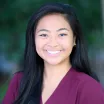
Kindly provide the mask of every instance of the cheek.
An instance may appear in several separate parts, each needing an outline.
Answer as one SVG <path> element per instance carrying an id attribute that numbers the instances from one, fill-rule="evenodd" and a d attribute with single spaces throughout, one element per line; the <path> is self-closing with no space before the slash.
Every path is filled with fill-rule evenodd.
<path id="1" fill-rule="evenodd" d="M 39 53 L 44 50 L 45 43 L 46 42 L 41 39 L 37 39 L 36 37 L 35 41 L 37 54 L 38 53 Z"/>
<path id="2" fill-rule="evenodd" d="M 67 40 L 61 42 L 61 43 L 63 47 L 63 48 L 67 49 L 71 49 L 72 48 L 74 44 L 73 40 L 68 38 L 69 39 L 65 39 Z"/>
<path id="3" fill-rule="evenodd" d="M 36 48 L 36 52 L 39 54 L 41 47 L 40 40 L 36 38 L 35 41 Z"/>
<path id="4" fill-rule="evenodd" d="M 42 57 L 42 53 L 44 53 L 42 51 L 43 49 L 40 43 L 36 42 L 36 51 L 39 56 Z"/>
<path id="5" fill-rule="evenodd" d="M 35 45 L 36 43 L 36 50 L 38 54 L 42 48 L 42 44 L 41 46 L 40 42 L 36 41 Z"/>

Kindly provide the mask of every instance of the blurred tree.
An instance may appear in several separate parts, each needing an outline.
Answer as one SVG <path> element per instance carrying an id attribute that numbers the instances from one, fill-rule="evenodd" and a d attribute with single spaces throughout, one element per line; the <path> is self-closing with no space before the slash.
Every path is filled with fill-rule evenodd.
<path id="1" fill-rule="evenodd" d="M 23 52 L 24 44 L 24 39 L 26 27 L 28 20 L 32 13 L 43 4 L 49 2 L 62 2 L 71 4 L 75 6 L 76 10 L 77 13 L 79 18 L 82 25 L 83 30 L 86 36 L 90 34 L 89 33 L 95 29 L 100 29 L 101 27 L 101 22 L 100 1 L 98 0 L 85 0 L 87 1 L 79 0 L 59 0 L 2 0 L 0 4 L 0 15 L 1 13 L 0 20 L 0 45 L 1 51 L 3 51 L 8 58 L 15 61 L 18 61 L 23 54 L 20 54 Z"/>
<path id="2" fill-rule="evenodd" d="M 102 14 L 102 26 L 103 38 L 104 36 L 104 0 L 101 0 L 101 4 Z"/>
<path id="3" fill-rule="evenodd" d="M 103 23 L 103 31 L 104 29 L 104 0 L 0 0 L 0 56 L 2 56 L 1 52 L 2 53 L 3 53 L 5 61 L 4 61 L 1 59 L 3 65 L 9 67 L 9 69 L 12 70 L 12 68 L 15 69 L 17 68 L 16 64 L 19 64 L 23 56 L 23 53 L 25 41 L 25 33 L 27 24 L 30 17 L 42 4 L 49 2 L 59 2 L 68 3 L 74 6 L 82 26 L 82 29 L 86 39 L 90 45 L 88 46 L 94 46 L 92 45 L 96 43 L 94 42 L 98 42 L 98 38 L 101 41 L 100 39 L 102 38 L 101 35 L 100 30 L 101 32 L 102 25 Z M 4 89 L 5 92 L 6 87 L 5 86 L 1 86 L 3 87 L 0 90 L 0 98 L 2 98 L 1 96 L 1 91 Z M 4 76 L 2 78 L 3 72 L 0 72 L 1 75 L 0 80 L 5 79 Z M 11 63 L 13 66 L 14 67 L 10 67 Z M 2 95 L 3 97 L 4 92 L 2 92 L 3 93 Z M 102 12 L 102 17 L 101 15 Z M 0 68 L 1 70 L 1 65 Z"/>

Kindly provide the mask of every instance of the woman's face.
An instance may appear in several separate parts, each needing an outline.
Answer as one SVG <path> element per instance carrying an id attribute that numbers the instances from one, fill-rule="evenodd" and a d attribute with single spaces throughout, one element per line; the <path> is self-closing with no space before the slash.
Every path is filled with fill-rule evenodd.
<path id="1" fill-rule="evenodd" d="M 45 16 L 39 21 L 37 26 L 36 29 L 35 34 L 34 32 L 35 38 L 36 50 L 38 54 L 44 61 L 44 62 L 52 65 L 56 65 L 61 63 L 64 62 L 68 62 L 68 63 L 70 62 L 69 58 L 72 51 L 72 49 L 75 44 L 75 38 L 74 38 L 72 30 L 70 26 L 66 20 L 65 19 L 63 15 L 59 14 L 50 14 Z"/>

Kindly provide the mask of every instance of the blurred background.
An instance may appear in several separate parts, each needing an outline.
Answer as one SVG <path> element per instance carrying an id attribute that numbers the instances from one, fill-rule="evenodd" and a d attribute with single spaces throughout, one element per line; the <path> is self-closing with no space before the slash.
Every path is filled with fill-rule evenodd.
<path id="1" fill-rule="evenodd" d="M 30 17 L 36 10 L 38 8 L 43 4 L 49 2 L 59 2 L 68 3 L 74 6 L 76 10 L 77 14 L 81 24 L 84 35 L 85 40 L 88 48 L 88 52 L 91 65 L 92 69 L 97 75 L 99 78 L 102 85 L 104 86 L 104 41 L 104 0 L 0 0 L 0 102 L 4 96 L 8 86 L 10 80 L 14 72 L 21 69 L 22 61 L 24 52 L 25 40 L 25 33 L 27 24 Z"/>

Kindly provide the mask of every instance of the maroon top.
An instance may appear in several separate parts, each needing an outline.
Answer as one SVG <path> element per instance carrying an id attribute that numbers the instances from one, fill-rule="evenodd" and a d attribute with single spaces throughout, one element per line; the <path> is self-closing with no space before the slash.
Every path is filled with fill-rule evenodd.
<path id="1" fill-rule="evenodd" d="M 70 104 L 68 103 L 73 104 L 104 104 L 104 91 L 100 83 L 99 83 L 95 80 L 89 76 L 81 72 L 77 72 L 75 69 L 71 68 L 64 77 L 61 81 L 58 86 L 46 102 L 45 104 Z M 22 73 L 16 73 L 11 81 L 6 94 L 2 103 L 3 104 L 12 104 L 12 103 L 15 99 L 18 93 L 18 87 L 20 82 L 21 76 L 22 78 Z M 42 104 L 42 99 L 41 97 L 40 104 Z"/>

